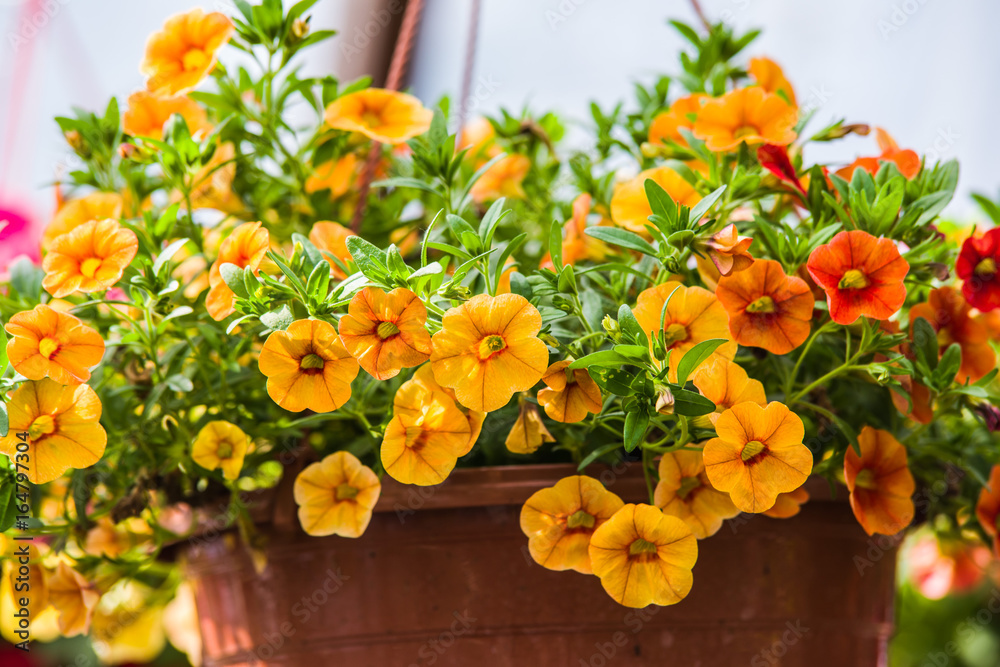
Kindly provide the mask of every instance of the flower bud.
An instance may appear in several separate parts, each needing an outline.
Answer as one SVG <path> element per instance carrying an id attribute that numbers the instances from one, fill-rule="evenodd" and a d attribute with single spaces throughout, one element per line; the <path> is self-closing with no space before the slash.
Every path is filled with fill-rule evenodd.
<path id="1" fill-rule="evenodd" d="M 982 402 L 975 406 L 975 411 L 984 422 L 989 430 L 993 432 L 1000 431 L 1000 409 L 988 402 Z"/>
<path id="2" fill-rule="evenodd" d="M 606 333 L 611 337 L 613 341 L 617 343 L 621 341 L 621 329 L 619 323 L 609 315 L 605 315 L 602 321 L 602 326 Z"/>
<path id="3" fill-rule="evenodd" d="M 307 35 L 309 31 L 309 24 L 308 19 L 297 18 L 293 22 L 291 28 L 291 34 L 293 38 L 293 41 L 299 41 Z"/>
<path id="4" fill-rule="evenodd" d="M 657 387 L 657 398 L 655 406 L 657 413 L 664 415 L 670 415 L 674 413 L 675 398 L 669 388 L 665 386 Z"/>

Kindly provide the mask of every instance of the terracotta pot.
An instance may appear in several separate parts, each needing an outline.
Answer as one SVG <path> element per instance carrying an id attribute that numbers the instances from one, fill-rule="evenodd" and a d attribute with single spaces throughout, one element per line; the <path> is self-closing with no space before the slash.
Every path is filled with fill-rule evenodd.
<path id="1" fill-rule="evenodd" d="M 608 599 L 596 577 L 547 570 L 531 562 L 519 524 L 520 505 L 533 492 L 575 472 L 571 466 L 549 465 L 459 470 L 439 487 L 405 487 L 388 481 L 370 527 L 361 539 L 308 537 L 299 529 L 289 491 L 282 488 L 260 513 L 267 565 L 258 575 L 247 552 L 231 538 L 207 539 L 186 546 L 186 569 L 195 590 L 205 648 L 205 665 L 256 665 L 386 667 L 436 664 L 486 667 L 646 665 L 862 667 L 887 664 L 887 642 L 892 629 L 895 546 L 890 538 L 868 538 L 856 523 L 843 492 L 833 501 L 826 484 L 809 485 L 813 498 L 794 519 L 783 520 L 745 515 L 730 521 L 713 537 L 700 543 L 692 593 L 677 606 L 632 611 Z M 637 465 L 617 476 L 613 470 L 592 472 L 627 501 L 641 502 L 646 493 Z"/>

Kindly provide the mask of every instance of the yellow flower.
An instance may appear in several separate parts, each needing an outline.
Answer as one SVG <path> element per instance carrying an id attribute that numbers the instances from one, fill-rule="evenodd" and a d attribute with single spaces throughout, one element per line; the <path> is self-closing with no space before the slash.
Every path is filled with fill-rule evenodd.
<path id="1" fill-rule="evenodd" d="M 645 180 L 652 180 L 663 188 L 670 197 L 679 205 L 694 207 L 701 199 L 701 195 L 678 173 L 668 167 L 656 167 L 642 172 L 634 178 L 618 186 L 615 191 L 610 204 L 611 217 L 615 224 L 629 230 L 647 237 L 649 236 L 646 225 L 652 212 L 645 190 Z"/>
<path id="2" fill-rule="evenodd" d="M 172 115 L 178 114 L 184 118 L 190 134 L 194 135 L 200 132 L 208 132 L 212 127 L 207 118 L 206 112 L 197 102 L 185 95 L 169 97 L 157 97 L 145 91 L 138 91 L 128 97 L 128 110 L 123 114 L 122 123 L 124 131 L 133 136 L 147 137 L 158 140 L 162 138 L 163 128 Z"/>
<path id="3" fill-rule="evenodd" d="M 727 495 L 715 489 L 711 484 L 706 473 L 701 451 L 680 450 L 663 454 L 659 466 L 659 481 L 655 490 L 655 503 L 665 514 L 682 519 L 698 539 L 703 539 L 715 534 L 721 528 L 723 520 L 739 515 L 739 511 Z"/>
<path id="4" fill-rule="evenodd" d="M 535 452 L 544 442 L 556 442 L 554 438 L 545 426 L 539 414 L 537 406 L 527 401 L 521 401 L 519 414 L 506 439 L 505 444 L 509 451 L 519 454 L 529 454 Z"/>
<path id="5" fill-rule="evenodd" d="M 208 470 L 222 469 L 225 478 L 231 480 L 237 479 L 242 468 L 249 442 L 249 437 L 237 426 L 227 421 L 219 420 L 210 422 L 201 429 L 193 444 L 191 456 L 195 463 Z"/>
<path id="6" fill-rule="evenodd" d="M 117 219 L 121 217 L 123 208 L 123 197 L 117 193 L 101 192 L 96 192 L 80 198 L 69 201 L 62 205 L 43 233 L 42 240 L 42 246 L 47 250 L 55 239 L 87 222 L 94 220 Z"/>
<path id="7" fill-rule="evenodd" d="M 557 421 L 567 423 L 581 422 L 589 413 L 599 413 L 602 408 L 602 398 L 600 389 L 585 369 L 566 370 L 570 363 L 570 359 L 552 363 L 541 380 L 548 386 L 538 391 L 537 398 L 539 405 L 543 406 L 547 415 Z"/>
<path id="8" fill-rule="evenodd" d="M 233 24 L 224 14 L 217 12 L 207 13 L 197 8 L 185 13 L 173 16 L 167 20 L 162 29 L 149 37 L 140 70 L 148 77 L 147 88 L 150 93 L 160 97 L 176 95 L 196 87 L 215 66 L 217 50 L 229 40 L 234 30 Z"/>
<path id="9" fill-rule="evenodd" d="M 58 622 L 60 633 L 67 637 L 84 634 L 89 631 L 93 611 L 100 598 L 100 594 L 83 576 L 60 560 L 54 573 L 47 577 L 48 600 L 59 613 Z"/>
<path id="10" fill-rule="evenodd" d="M 294 500 L 299 507 L 298 514 L 300 523 L 307 534 L 317 536 L 338 535 L 351 538 L 361 537 L 368 525 L 381 491 L 381 485 L 375 473 L 347 451 L 339 451 L 307 467 L 297 476 L 294 485 Z"/>
<path id="11" fill-rule="evenodd" d="M 370 88 L 340 96 L 325 109 L 324 119 L 329 126 L 336 129 L 360 133 L 375 141 L 388 144 L 400 144 L 428 130 L 434 113 L 423 106 L 417 98 L 407 94 L 389 90 Z"/>

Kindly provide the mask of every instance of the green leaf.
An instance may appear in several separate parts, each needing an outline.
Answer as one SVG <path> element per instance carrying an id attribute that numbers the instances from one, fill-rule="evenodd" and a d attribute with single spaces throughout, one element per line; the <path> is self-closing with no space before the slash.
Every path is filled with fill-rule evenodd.
<path id="1" fill-rule="evenodd" d="M 692 417 L 700 416 L 712 413 L 715 410 L 716 406 L 712 401 L 698 393 L 684 389 L 678 385 L 670 384 L 669 386 L 674 398 L 674 410 L 675 414 Z"/>
<path id="2" fill-rule="evenodd" d="M 4 375 L 8 366 L 9 361 L 6 346 L 7 340 L 6 333 L 1 322 L 0 325 L 0 378 Z"/>
<path id="3" fill-rule="evenodd" d="M 44 271 L 25 256 L 21 256 L 9 265 L 9 284 L 19 295 L 32 302 L 37 302 L 40 298 L 41 294 Z"/>
<path id="4" fill-rule="evenodd" d="M 627 452 L 631 452 L 643 441 L 649 422 L 649 414 L 642 408 L 629 412 L 625 416 L 623 438 L 624 436 L 624 445 Z"/>
<path id="5" fill-rule="evenodd" d="M 678 364 L 677 369 L 678 385 L 683 386 L 691 374 L 706 360 L 713 354 L 718 347 L 727 342 L 727 339 L 710 339 L 701 342 L 692 347 L 682 358 Z"/>
<path id="6" fill-rule="evenodd" d="M 294 321 L 294 316 L 286 304 L 279 309 L 266 313 L 260 317 L 261 322 L 267 327 L 272 330 L 286 330 Z"/>
<path id="7" fill-rule="evenodd" d="M 153 265 L 153 275 L 159 275 L 161 269 L 188 241 L 188 239 L 184 238 L 173 241 L 162 251 L 161 251 Z"/>
<path id="8" fill-rule="evenodd" d="M 388 271 L 385 258 L 385 253 L 377 247 L 358 236 L 351 236 L 346 239 L 347 247 L 359 270 L 367 277 L 374 281 L 382 282 L 387 277 Z"/>
<path id="9" fill-rule="evenodd" d="M 609 243 L 655 257 L 658 255 L 656 249 L 639 235 L 624 229 L 609 227 L 589 227 L 584 231 L 587 235 Z M 560 249 L 561 247 L 561 233 L 560 235 Z"/>
<path id="10" fill-rule="evenodd" d="M 934 386 L 942 391 L 951 384 L 959 370 L 962 362 L 962 355 L 961 346 L 957 343 L 952 343 L 945 351 L 941 358 L 937 368 L 935 368 L 931 379 Z"/>
<path id="11" fill-rule="evenodd" d="M 185 393 L 192 391 L 194 387 L 192 381 L 187 377 L 181 374 L 176 374 L 166 378 L 166 383 L 169 388 L 176 392 Z"/>
<path id="12" fill-rule="evenodd" d="M 585 468 L 598 459 L 606 454 L 615 450 L 621 446 L 618 442 L 613 442 L 599 447 L 586 456 L 580 463 L 578 466 L 578 471 L 582 472 Z"/>
<path id="13" fill-rule="evenodd" d="M 937 367 L 939 346 L 936 331 L 927 319 L 921 317 L 916 319 L 913 325 L 913 340 L 914 346 L 918 359 L 921 361 L 932 371 Z"/>
<path id="14" fill-rule="evenodd" d="M 293 233 L 291 237 L 293 244 L 301 245 L 309 267 L 315 267 L 318 263 L 324 259 L 321 251 L 306 237 L 298 233 Z"/>
<path id="15" fill-rule="evenodd" d="M 549 254 L 554 267 L 557 272 L 561 271 L 563 266 L 562 243 L 563 239 L 562 226 L 558 223 L 554 221 L 550 226 L 549 241 Z"/>
<path id="16" fill-rule="evenodd" d="M 238 296 L 245 298 L 249 296 L 245 285 L 242 268 L 230 263 L 225 263 L 220 266 L 220 274 L 227 286 Z"/>
<path id="17" fill-rule="evenodd" d="M 0 437 L 6 437 L 9 430 L 9 418 L 7 405 L 4 401 L 0 400 Z"/>
<path id="18" fill-rule="evenodd" d="M 319 302 L 323 302 L 326 298 L 331 277 L 331 267 L 327 261 L 321 260 L 313 269 L 307 281 L 306 288 L 307 294 Z"/>
<path id="19" fill-rule="evenodd" d="M 15 524 L 17 513 L 16 504 L 16 485 L 14 476 L 7 471 L 4 471 L 0 473 L 4 478 L 0 483 L 0 533 L 8 530 Z"/>
<path id="20" fill-rule="evenodd" d="M 530 301 L 533 295 L 533 291 L 531 286 L 527 279 L 521 274 L 515 271 L 511 275 L 510 280 L 511 292 L 519 295 Z"/>
<path id="21" fill-rule="evenodd" d="M 648 347 L 649 342 L 648 337 L 634 316 L 630 307 L 624 304 L 620 306 L 618 313 L 618 322 L 621 329 L 626 335 L 632 338 L 635 343 L 644 347 Z"/>
<path id="22" fill-rule="evenodd" d="M 653 215 L 666 219 L 671 226 L 676 223 L 677 217 L 677 205 L 661 185 L 651 179 L 647 178 L 644 183 L 644 190 L 650 205 Z M 676 231 L 673 228 L 668 231 Z"/>
<path id="23" fill-rule="evenodd" d="M 505 198 L 501 197 L 494 202 L 487 211 L 480 224 L 478 232 L 485 248 L 490 245 L 497 226 L 501 221 L 511 211 L 503 209 Z"/>
<path id="24" fill-rule="evenodd" d="M 637 392 L 632 386 L 633 375 L 625 371 L 615 368 L 604 368 L 592 366 L 587 369 L 588 373 L 595 382 L 604 392 L 621 396 L 629 396 Z"/>
<path id="25" fill-rule="evenodd" d="M 633 364 L 633 361 L 613 350 L 602 350 L 574 360 L 568 367 L 570 370 L 596 366 L 613 367 L 617 367 L 627 364 Z"/>
<path id="26" fill-rule="evenodd" d="M 691 209 L 689 223 L 689 227 L 695 228 L 700 220 L 708 211 L 715 202 L 719 199 L 726 189 L 727 186 L 723 185 L 702 199 Z"/>

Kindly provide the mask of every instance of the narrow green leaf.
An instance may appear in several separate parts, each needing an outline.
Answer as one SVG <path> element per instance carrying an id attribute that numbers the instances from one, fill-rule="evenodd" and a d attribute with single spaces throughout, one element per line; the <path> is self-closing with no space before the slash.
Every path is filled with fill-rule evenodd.
<path id="1" fill-rule="evenodd" d="M 677 369 L 678 385 L 683 386 L 691 374 L 706 360 L 713 354 L 718 347 L 727 342 L 727 339 L 710 339 L 701 342 L 692 347 L 682 358 L 678 364 Z"/>
<path id="2" fill-rule="evenodd" d="M 587 235 L 609 243 L 655 257 L 658 254 L 655 248 L 640 236 L 630 231 L 618 228 L 608 227 L 589 227 L 584 231 Z M 561 233 L 560 235 L 560 249 L 561 247 Z"/>

